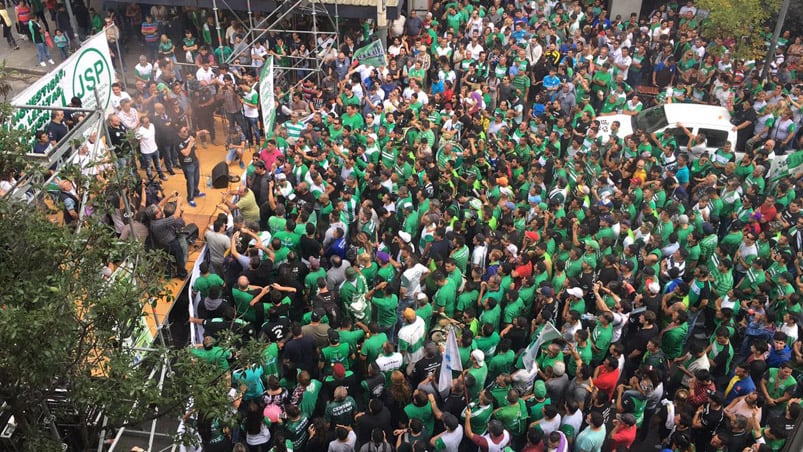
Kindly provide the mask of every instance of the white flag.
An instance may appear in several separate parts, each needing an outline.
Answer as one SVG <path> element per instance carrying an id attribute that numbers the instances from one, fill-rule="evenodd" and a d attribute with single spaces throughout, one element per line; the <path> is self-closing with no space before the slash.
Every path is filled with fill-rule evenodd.
<path id="1" fill-rule="evenodd" d="M 526 349 L 522 358 L 523 364 L 525 365 L 525 369 L 532 369 L 535 359 L 543 344 L 550 342 L 562 336 L 561 334 L 554 326 L 551 322 L 547 322 L 544 326 L 536 340 Z"/>
<path id="2" fill-rule="evenodd" d="M 438 384 L 438 390 L 443 393 L 451 388 L 452 380 L 452 372 L 455 371 L 461 372 L 463 371 L 461 359 L 454 329 L 451 329 L 448 333 L 446 345 L 444 350 L 442 363 L 440 371 L 440 376 Z"/>

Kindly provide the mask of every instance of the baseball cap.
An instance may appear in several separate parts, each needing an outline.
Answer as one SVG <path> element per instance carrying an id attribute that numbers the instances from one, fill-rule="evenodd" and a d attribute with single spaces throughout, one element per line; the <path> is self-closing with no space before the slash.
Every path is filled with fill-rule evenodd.
<path id="1" fill-rule="evenodd" d="M 337 363 L 333 365 L 332 372 L 334 378 L 337 379 L 341 379 L 345 378 L 345 369 L 344 365 L 340 363 Z"/>
<path id="2" fill-rule="evenodd" d="M 386 253 L 381 251 L 376 252 L 376 257 L 379 262 L 384 264 L 385 263 L 389 262 L 390 258 L 389 254 Z"/>
<path id="3" fill-rule="evenodd" d="M 534 382 L 533 391 L 533 395 L 538 398 L 542 398 L 546 396 L 547 392 L 545 384 L 543 380 L 538 380 Z"/>
<path id="4" fill-rule="evenodd" d="M 471 353 L 471 358 L 472 356 L 479 366 L 483 366 L 484 364 L 485 356 L 484 351 L 476 349 L 478 350 L 473 350 Z"/>
<path id="5" fill-rule="evenodd" d="M 579 298 L 583 298 L 583 290 L 578 287 L 574 287 L 567 290 L 567 293 L 572 296 Z"/>
<path id="6" fill-rule="evenodd" d="M 411 308 L 406 308 L 403 312 L 403 318 L 407 321 L 414 321 L 416 318 L 416 311 Z"/>
<path id="7" fill-rule="evenodd" d="M 412 238 L 410 234 L 404 231 L 399 231 L 398 236 L 406 243 L 410 243 Z"/>

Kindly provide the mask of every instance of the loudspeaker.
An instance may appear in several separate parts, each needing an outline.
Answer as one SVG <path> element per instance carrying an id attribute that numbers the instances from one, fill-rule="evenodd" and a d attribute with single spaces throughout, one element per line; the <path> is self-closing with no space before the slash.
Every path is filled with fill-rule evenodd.
<path id="1" fill-rule="evenodd" d="M 184 234 L 186 236 L 186 240 L 188 245 L 192 245 L 198 240 L 199 236 L 199 227 L 194 223 L 190 223 L 185 225 L 183 229 L 181 230 L 181 234 Z"/>
<path id="2" fill-rule="evenodd" d="M 218 189 L 227 188 L 229 183 L 229 170 L 228 165 L 224 160 L 215 166 L 212 170 L 211 176 L 212 180 L 212 186 Z"/>

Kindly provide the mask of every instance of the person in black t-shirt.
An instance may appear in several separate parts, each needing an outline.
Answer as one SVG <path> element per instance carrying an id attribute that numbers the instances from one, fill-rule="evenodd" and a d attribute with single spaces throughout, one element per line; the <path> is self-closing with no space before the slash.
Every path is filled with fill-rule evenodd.
<path id="1" fill-rule="evenodd" d="M 275 319 L 271 319 L 264 323 L 261 328 L 261 334 L 269 338 L 271 342 L 282 342 L 288 339 L 291 331 L 292 323 L 290 319 L 286 317 L 276 317 Z"/>
<path id="2" fill-rule="evenodd" d="M 69 132 L 68 128 L 64 121 L 65 116 L 63 111 L 57 110 L 51 113 L 51 120 L 46 127 L 46 130 L 52 146 L 56 146 Z"/>
<path id="3" fill-rule="evenodd" d="M 292 326 L 292 332 L 293 338 L 288 341 L 284 348 L 284 360 L 292 364 L 298 369 L 308 371 L 313 378 L 318 374 L 317 358 L 319 356 L 317 343 L 313 337 L 304 335 L 300 324 L 296 322 Z"/>
<path id="4" fill-rule="evenodd" d="M 438 346 L 432 342 L 428 342 L 424 348 L 424 356 L 420 360 L 416 362 L 409 379 L 412 387 L 417 387 L 424 379 L 434 374 L 441 364 L 441 358 Z"/>
<path id="5" fill-rule="evenodd" d="M 179 160 L 186 180 L 187 194 L 187 201 L 190 206 L 196 207 L 195 198 L 205 196 L 205 193 L 200 192 L 199 188 L 200 178 L 200 163 L 196 151 L 196 141 L 195 137 L 191 135 L 187 126 L 183 126 L 179 132 L 179 139 L 178 148 Z"/>
<path id="6" fill-rule="evenodd" d="M 697 450 L 704 451 L 707 447 L 713 434 L 719 427 L 723 421 L 724 417 L 723 411 L 724 395 L 719 391 L 709 396 L 709 403 L 701 405 L 695 412 L 692 425 L 693 433 L 693 437 Z"/>

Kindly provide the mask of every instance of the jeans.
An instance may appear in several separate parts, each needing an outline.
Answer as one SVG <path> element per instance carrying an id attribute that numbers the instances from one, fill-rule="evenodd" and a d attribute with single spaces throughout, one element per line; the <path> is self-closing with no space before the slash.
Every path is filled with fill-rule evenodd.
<path id="1" fill-rule="evenodd" d="M 141 154 L 140 160 L 141 166 L 146 172 L 147 177 L 150 179 L 152 175 L 151 168 L 151 163 L 152 161 L 159 176 L 163 176 L 163 172 L 161 166 L 160 158 L 160 154 L 158 150 L 154 152 L 149 154 Z"/>
<path id="2" fill-rule="evenodd" d="M 199 162 L 196 161 L 192 163 L 182 163 L 182 169 L 186 180 L 187 190 L 187 201 L 193 201 L 196 196 L 200 193 L 199 187 L 200 177 L 200 171 Z"/>
<path id="3" fill-rule="evenodd" d="M 254 118 L 246 117 L 246 120 L 248 124 L 248 131 L 246 131 L 246 136 L 250 138 L 248 138 L 249 142 L 254 143 L 254 145 L 258 147 L 260 143 L 259 118 L 259 117 Z M 253 139 L 252 141 L 251 136 Z"/>
<path id="4" fill-rule="evenodd" d="M 42 42 L 43 43 L 36 43 L 38 54 L 38 63 L 44 63 L 51 59 L 52 59 L 48 48 L 46 43 Z"/>
<path id="5" fill-rule="evenodd" d="M 158 41 L 156 42 L 145 42 L 146 53 L 149 59 L 149 61 L 154 61 L 157 57 L 159 43 Z"/>
<path id="6" fill-rule="evenodd" d="M 231 128 L 233 124 L 237 124 L 246 136 L 246 141 L 251 142 L 252 138 L 250 135 L 250 129 L 249 125 L 244 116 L 242 112 L 230 113 L 227 112 L 226 115 L 228 123 L 228 127 Z"/>
<path id="7" fill-rule="evenodd" d="M 181 276 L 186 276 L 187 272 L 186 267 L 186 255 L 180 241 L 180 238 L 177 238 L 168 244 L 168 251 L 171 256 L 173 256 L 176 267 L 176 275 Z"/>
<path id="8" fill-rule="evenodd" d="M 69 55 L 68 54 L 67 47 L 58 47 L 62 60 L 62 61 L 67 59 Z"/>
<path id="9" fill-rule="evenodd" d="M 13 34 L 12 28 L 6 25 L 4 21 L 0 20 L 0 26 L 1 24 L 3 29 L 3 33 L 5 36 L 9 47 L 13 48 L 17 47 L 17 44 Z"/>
<path id="10" fill-rule="evenodd" d="M 175 145 L 171 144 L 172 145 L 165 145 L 160 147 L 163 149 L 162 156 L 164 160 L 165 167 L 169 173 L 175 167 L 181 166 L 178 159 L 178 153 Z"/>
<path id="11" fill-rule="evenodd" d="M 240 150 L 236 148 L 232 147 L 227 151 L 227 155 L 226 156 L 225 161 L 229 164 L 234 161 L 235 157 L 239 157 L 242 162 L 242 156 L 240 156 Z"/>

